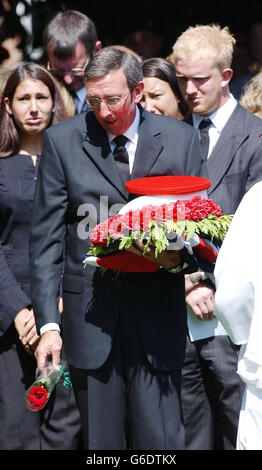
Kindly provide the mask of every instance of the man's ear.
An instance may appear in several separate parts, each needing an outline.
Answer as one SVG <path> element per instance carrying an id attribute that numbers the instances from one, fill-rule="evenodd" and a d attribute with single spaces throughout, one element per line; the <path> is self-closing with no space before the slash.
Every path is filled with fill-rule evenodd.
<path id="1" fill-rule="evenodd" d="M 143 81 L 140 81 L 134 89 L 134 96 L 133 94 L 136 103 L 139 103 L 141 100 L 143 96 L 144 85 Z"/>
<path id="2" fill-rule="evenodd" d="M 100 41 L 96 41 L 96 42 L 93 52 L 94 56 L 96 54 L 101 50 L 102 46 L 102 42 Z"/>
<path id="3" fill-rule="evenodd" d="M 233 74 L 233 70 L 229 68 L 222 70 L 222 79 L 223 85 L 228 85 L 230 81 L 232 78 Z"/>

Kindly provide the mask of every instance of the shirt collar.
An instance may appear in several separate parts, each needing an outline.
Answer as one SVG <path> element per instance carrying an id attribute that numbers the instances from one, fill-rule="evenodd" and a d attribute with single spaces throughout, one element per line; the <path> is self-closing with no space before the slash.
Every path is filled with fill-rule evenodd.
<path id="1" fill-rule="evenodd" d="M 75 94 L 81 102 L 85 102 L 86 95 L 87 94 L 86 89 L 86 88 L 85 86 L 80 89 L 76 91 L 75 90 Z"/>
<path id="2" fill-rule="evenodd" d="M 212 122 L 213 125 L 217 128 L 220 133 L 231 115 L 237 104 L 237 101 L 231 93 L 229 97 L 229 98 L 224 105 L 220 107 L 220 108 L 209 116 L 208 117 Z M 204 117 L 194 113 L 192 114 L 193 124 L 194 128 L 198 128 L 200 122 L 203 118 Z"/>
<path id="3" fill-rule="evenodd" d="M 124 135 L 131 141 L 135 142 L 139 127 L 140 117 L 140 113 L 138 107 L 136 107 L 136 113 L 135 118 L 130 127 L 125 131 L 123 135 Z M 111 143 L 111 142 L 114 138 L 116 136 L 109 133 L 108 133 L 109 142 Z"/>

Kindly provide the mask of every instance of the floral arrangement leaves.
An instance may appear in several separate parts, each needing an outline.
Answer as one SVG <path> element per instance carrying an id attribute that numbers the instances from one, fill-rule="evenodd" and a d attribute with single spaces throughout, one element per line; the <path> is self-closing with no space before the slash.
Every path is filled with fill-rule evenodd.
<path id="1" fill-rule="evenodd" d="M 129 248 L 132 244 L 134 240 L 140 239 L 144 245 L 144 252 L 149 246 L 154 247 L 156 256 L 167 248 L 172 238 L 184 237 L 187 241 L 195 234 L 206 236 L 212 240 L 215 238 L 219 240 L 223 241 L 233 216 L 231 215 L 223 215 L 220 207 L 210 199 L 203 199 L 199 196 L 195 196 L 188 200 L 173 202 L 159 206 L 148 205 L 139 210 L 130 211 L 124 214 L 119 214 L 95 226 L 91 234 L 91 246 L 88 254 L 102 257 Z"/>

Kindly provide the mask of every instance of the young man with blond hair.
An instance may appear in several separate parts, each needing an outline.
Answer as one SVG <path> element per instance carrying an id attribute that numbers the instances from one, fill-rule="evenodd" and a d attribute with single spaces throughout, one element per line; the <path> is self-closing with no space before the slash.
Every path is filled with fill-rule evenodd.
<path id="1" fill-rule="evenodd" d="M 221 206 L 224 213 L 231 214 L 235 212 L 243 196 L 253 184 L 262 179 L 262 120 L 242 108 L 229 91 L 229 84 L 233 74 L 231 66 L 235 40 L 227 27 L 212 24 L 190 27 L 179 36 L 173 47 L 173 58 L 180 89 L 191 111 L 190 122 L 198 131 L 209 178 L 211 182 L 208 196 Z M 186 298 L 188 309 L 188 333 L 186 354 L 183 372 L 182 401 L 185 425 L 187 449 L 199 449 L 203 450 L 222 449 L 228 450 L 235 449 L 238 421 L 243 389 L 243 384 L 236 373 L 237 365 L 237 349 L 231 342 L 222 326 L 215 317 L 214 282 L 203 273 L 197 272 L 186 279 Z"/>

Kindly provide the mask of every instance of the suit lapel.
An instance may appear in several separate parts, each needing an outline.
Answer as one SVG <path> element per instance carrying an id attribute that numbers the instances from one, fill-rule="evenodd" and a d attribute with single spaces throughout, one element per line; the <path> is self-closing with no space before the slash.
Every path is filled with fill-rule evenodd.
<path id="1" fill-rule="evenodd" d="M 237 151 L 249 136 L 248 132 L 244 129 L 243 122 L 242 108 L 238 104 L 224 127 L 218 140 L 210 156 L 207 161 L 207 166 L 208 176 L 211 182 L 209 193 L 210 195 L 214 191 L 228 170 L 234 158 Z"/>
<path id="2" fill-rule="evenodd" d="M 108 140 L 107 134 L 103 128 L 99 124 L 91 111 L 86 114 L 86 125 L 88 130 L 88 134 L 86 134 L 83 144 L 83 148 L 93 162 L 104 176 L 121 194 L 126 199 L 129 197 L 120 175 L 113 157 Z"/>
<path id="3" fill-rule="evenodd" d="M 128 194 L 125 187 L 118 170 L 111 151 L 106 133 L 97 121 L 92 112 L 86 113 L 86 124 L 88 131 L 85 136 L 83 146 L 85 151 L 100 171 L 122 195 L 126 199 L 128 199 Z M 147 176 L 162 150 L 163 146 L 159 139 L 161 132 L 155 127 L 153 119 L 151 119 L 151 114 L 141 110 L 141 115 L 138 141 L 131 179 L 144 177 Z"/>
<path id="4" fill-rule="evenodd" d="M 154 125 L 155 120 L 151 119 L 151 114 L 141 110 L 141 116 L 138 141 L 135 157 L 131 179 L 146 177 L 149 173 L 152 167 L 163 149 L 163 145 L 159 139 L 161 135 L 161 132 Z"/>

